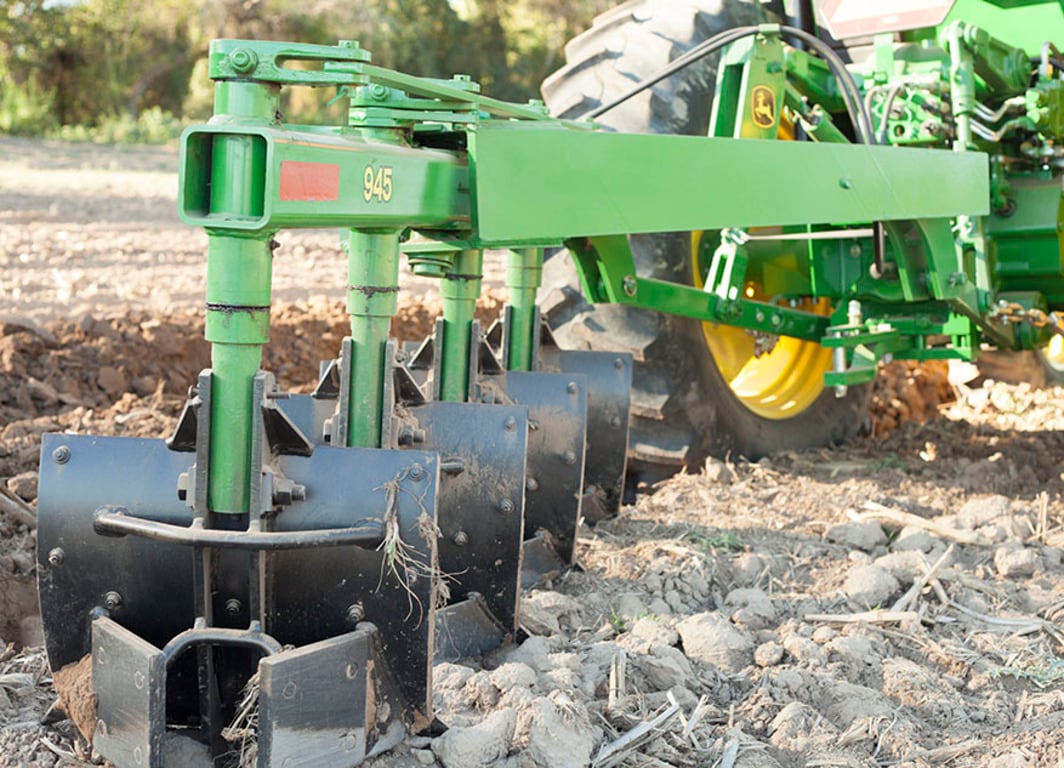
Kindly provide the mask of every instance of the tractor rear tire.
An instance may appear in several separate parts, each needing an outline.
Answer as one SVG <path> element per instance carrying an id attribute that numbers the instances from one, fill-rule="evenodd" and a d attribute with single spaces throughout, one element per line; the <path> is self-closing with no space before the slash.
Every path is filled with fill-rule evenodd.
<path id="1" fill-rule="evenodd" d="M 837 444 L 852 437 L 866 420 L 870 387 L 851 387 L 843 398 L 824 388 L 796 413 L 758 414 L 736 395 L 712 359 L 703 323 L 678 316 L 608 304 L 593 306 L 584 301 L 570 254 L 563 250 L 546 261 L 540 305 L 561 347 L 632 352 L 635 358 L 629 450 L 629 476 L 636 480 L 654 481 L 684 466 L 697 470 L 707 455 L 758 458 L 773 452 Z M 634 0 L 600 15 L 589 30 L 572 40 L 566 47 L 566 65 L 546 80 L 541 91 L 555 116 L 576 119 L 627 90 L 714 33 L 733 26 L 759 23 L 754 4 L 737 0 Z M 604 114 L 597 122 L 623 132 L 707 135 L 718 58 L 711 55 Z M 630 236 L 630 243 L 640 276 L 693 284 L 691 232 Z M 727 179 L 706 179 L 707 187 L 729 183 Z M 698 189 L 677 189 L 677 195 L 698 194 Z M 814 373 L 822 379 L 823 368 Z"/>

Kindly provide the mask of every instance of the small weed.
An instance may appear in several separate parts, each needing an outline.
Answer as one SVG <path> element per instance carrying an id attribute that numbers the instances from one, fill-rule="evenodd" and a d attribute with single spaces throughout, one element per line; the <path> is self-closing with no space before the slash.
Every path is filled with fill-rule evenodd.
<path id="1" fill-rule="evenodd" d="M 722 549 L 730 551 L 742 551 L 746 546 L 734 531 L 719 531 L 715 533 L 692 532 L 686 535 L 686 540 L 696 545 L 704 551 Z"/>
<path id="2" fill-rule="evenodd" d="M 615 610 L 611 607 L 611 615 L 609 621 L 611 627 L 616 635 L 623 634 L 626 630 L 626 623 L 623 617 L 617 614 Z"/>
<path id="3" fill-rule="evenodd" d="M 1041 664 L 1033 664 L 1022 668 L 1008 666 L 991 669 L 988 674 L 992 677 L 999 677 L 1010 676 L 1018 680 L 1022 679 L 1029 681 L 1039 688 L 1045 688 L 1064 680 L 1064 659 L 1054 658 L 1049 661 Z"/>
<path id="4" fill-rule="evenodd" d="M 908 469 L 908 463 L 904 458 L 893 452 L 870 463 L 869 468 L 875 472 L 886 470 L 895 469 L 904 470 Z"/>

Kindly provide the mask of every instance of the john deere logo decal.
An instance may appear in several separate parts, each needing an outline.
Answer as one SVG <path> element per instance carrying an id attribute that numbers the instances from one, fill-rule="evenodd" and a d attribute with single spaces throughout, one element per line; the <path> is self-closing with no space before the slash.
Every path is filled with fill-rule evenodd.
<path id="1" fill-rule="evenodd" d="M 751 110 L 753 122 L 759 128 L 770 128 L 776 123 L 776 116 L 775 93 L 771 88 L 761 85 L 753 87 Z"/>

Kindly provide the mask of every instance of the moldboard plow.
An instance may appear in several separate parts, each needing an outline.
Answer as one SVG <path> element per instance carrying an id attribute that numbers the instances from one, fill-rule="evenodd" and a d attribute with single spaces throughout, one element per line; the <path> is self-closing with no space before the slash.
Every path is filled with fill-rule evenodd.
<path id="1" fill-rule="evenodd" d="M 857 31 L 876 33 L 866 64 L 813 36 L 809 3 L 797 19 L 734 27 L 688 46 L 617 93 L 574 99 L 564 82 L 587 68 L 576 60 L 544 87 L 562 120 L 540 103 L 511 104 L 484 97 L 471 79 L 427 80 L 376 67 L 363 48 L 219 39 L 210 50 L 216 115 L 182 137 L 179 209 L 183 221 L 207 231 L 206 330 L 212 364 L 193 384 L 178 425 L 166 440 L 48 434 L 42 447 L 38 568 L 48 657 L 55 670 L 90 655 L 98 704 L 94 746 L 119 767 L 162 766 L 173 734 L 204 743 L 204 765 L 232 750 L 223 733 L 252 688 L 258 700 L 257 759 L 260 766 L 351 766 L 433 725 L 432 663 L 481 654 L 518 636 L 521 586 L 573 565 L 577 522 L 615 513 L 628 475 L 651 466 L 695 465 L 706 452 L 728 447 L 749 454 L 853 434 L 850 425 L 813 433 L 800 425 L 854 414 L 881 358 L 975 358 L 983 341 L 1014 349 L 1042 346 L 1062 324 L 1052 310 L 1064 304 L 1058 136 L 1064 135 L 1064 97 L 1058 53 L 953 17 L 993 4 L 968 0 L 892 21 L 872 14 Z M 341 228 L 350 336 L 317 374 L 311 394 L 285 393 L 260 365 L 269 334 L 274 234 L 291 227 Z M 602 129 L 663 99 L 669 78 L 687 78 L 722 50 L 715 88 L 694 94 L 705 123 L 686 136 Z M 444 312 L 429 339 L 402 345 L 388 337 L 403 259 L 414 273 L 439 279 Z M 283 121 L 280 90 L 297 86 L 334 88 L 350 105 L 346 126 L 300 126 Z M 506 251 L 509 303 L 490 329 L 473 319 L 486 248 Z M 537 307 L 546 254 L 563 247 L 546 265 L 572 264 L 570 284 L 551 287 L 549 326 Z M 636 2 L 593 31 L 652 24 L 670 3 Z M 1056 10 L 1057 3 L 1035 3 L 1015 12 Z M 765 360 L 802 364 L 766 373 Z"/>

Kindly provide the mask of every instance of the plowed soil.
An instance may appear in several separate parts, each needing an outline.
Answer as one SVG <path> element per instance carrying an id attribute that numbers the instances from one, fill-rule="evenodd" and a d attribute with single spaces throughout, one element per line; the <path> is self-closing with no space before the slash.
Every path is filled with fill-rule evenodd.
<path id="1" fill-rule="evenodd" d="M 521 616 L 528 638 L 522 644 L 436 670 L 438 716 L 451 727 L 444 736 L 415 738 L 370 765 L 516 768 L 586 766 L 992 766 L 1064 766 L 1064 569 L 1063 389 L 1031 386 L 1042 374 L 1027 358 L 1001 365 L 993 375 L 1020 383 L 951 375 L 944 366 L 891 365 L 877 384 L 868 433 L 842 448 L 775 455 L 754 463 L 736 456 L 646 489 L 617 518 L 580 531 L 579 568 L 525 594 Z M 172 429 L 189 385 L 209 360 L 201 329 L 205 236 L 177 222 L 174 151 L 62 145 L 0 138 L 0 487 L 0 766 L 100 765 L 73 722 L 85 709 L 57 707 L 36 613 L 33 517 L 40 435 L 50 431 L 162 437 Z M 342 303 L 345 264 L 334 232 L 285 232 L 275 256 L 275 307 L 265 363 L 286 389 L 307 390 L 322 359 L 334 356 L 347 326 Z M 426 335 L 440 306 L 434 283 L 404 276 L 395 335 L 412 340 Z M 481 316 L 492 317 L 503 299 L 501 257 L 491 256 Z"/>

